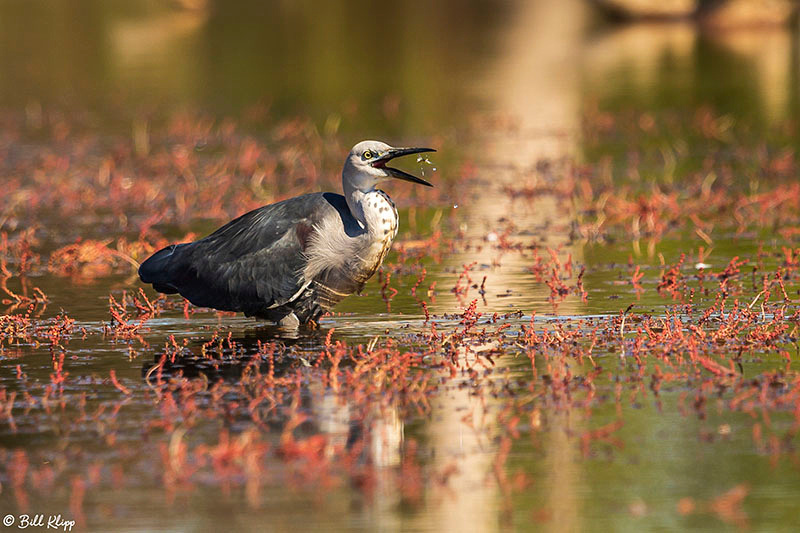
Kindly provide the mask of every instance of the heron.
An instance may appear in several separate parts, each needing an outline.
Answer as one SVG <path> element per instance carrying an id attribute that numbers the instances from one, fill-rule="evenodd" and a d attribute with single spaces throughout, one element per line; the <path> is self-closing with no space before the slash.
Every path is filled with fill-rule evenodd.
<path id="1" fill-rule="evenodd" d="M 392 178 L 432 187 L 428 181 L 387 165 L 389 161 L 402 156 L 436 151 L 430 148 L 398 148 L 379 141 L 368 140 L 357 143 L 346 157 L 342 172 L 343 195 L 327 192 L 310 193 L 261 207 L 240 216 L 196 242 L 169 245 L 155 253 L 142 263 L 138 270 L 139 278 L 160 293 L 181 295 L 195 305 L 227 311 L 242 312 L 246 315 L 272 321 L 284 327 L 296 328 L 301 324 L 314 323 L 347 296 L 359 292 L 380 267 L 398 231 L 398 212 L 389 195 L 375 186 Z"/>

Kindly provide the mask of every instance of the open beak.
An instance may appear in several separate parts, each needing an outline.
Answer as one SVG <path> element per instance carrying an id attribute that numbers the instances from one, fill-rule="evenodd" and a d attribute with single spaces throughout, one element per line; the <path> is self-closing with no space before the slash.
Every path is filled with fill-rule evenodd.
<path id="1" fill-rule="evenodd" d="M 414 154 L 428 152 L 435 152 L 435 149 L 425 148 L 392 148 L 382 156 L 372 161 L 371 165 L 376 168 L 381 168 L 386 170 L 392 177 L 403 180 L 431 187 L 434 185 L 422 179 L 398 169 L 390 167 L 386 167 L 386 163 L 397 157 Z"/>

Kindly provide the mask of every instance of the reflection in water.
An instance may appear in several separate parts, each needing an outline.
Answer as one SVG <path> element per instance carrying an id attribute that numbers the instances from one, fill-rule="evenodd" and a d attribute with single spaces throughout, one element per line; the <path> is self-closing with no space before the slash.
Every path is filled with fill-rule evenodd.
<path id="1" fill-rule="evenodd" d="M 479 167 L 486 185 L 476 202 L 466 206 L 462 215 L 468 237 L 482 242 L 489 228 L 501 233 L 505 224 L 513 224 L 513 239 L 525 239 L 526 244 L 535 242 L 518 234 L 533 234 L 535 228 L 548 227 L 546 246 L 560 249 L 580 265 L 581 250 L 569 244 L 569 214 L 559 211 L 555 199 L 547 196 L 537 198 L 530 204 L 512 201 L 503 188 L 534 178 L 538 162 L 545 160 L 556 160 L 573 155 L 580 123 L 579 62 L 585 6 L 578 0 L 565 2 L 531 2 L 519 5 L 503 38 L 499 57 L 483 81 L 497 111 L 509 117 L 515 131 L 497 131 L 475 138 L 475 152 L 482 154 Z M 428 431 L 439 453 L 440 468 L 445 468 L 454 451 L 458 470 L 451 480 L 455 495 L 443 501 L 439 509 L 439 522 L 457 530 L 492 531 L 500 527 L 495 513 L 509 506 L 494 480 L 488 483 L 486 478 L 498 457 L 496 443 L 491 442 L 492 428 L 496 427 L 497 401 L 463 389 L 454 391 L 437 401 Z M 545 446 L 549 457 L 546 501 L 539 502 L 553 514 L 551 524 L 558 532 L 580 529 L 580 516 L 575 496 L 578 471 L 575 465 L 575 445 L 567 441 L 566 414 L 555 412 L 549 418 L 551 439 Z M 528 267 L 525 258 L 515 254 L 500 257 L 501 265 L 486 272 L 489 310 L 503 310 L 501 301 L 492 297 L 511 287 L 519 288 L 519 272 Z M 487 241 L 481 251 L 454 256 L 449 264 L 456 269 L 475 260 L 480 265 L 493 265 L 501 253 Z M 524 287 L 526 300 L 545 301 L 550 291 L 544 284 L 531 284 Z M 460 349 L 461 364 L 468 368 L 471 352 L 481 350 L 480 345 Z M 458 304 L 453 298 L 440 297 L 434 310 L 451 309 Z M 574 303 L 565 301 L 562 309 L 567 309 Z M 555 366 L 562 366 L 564 361 L 553 361 Z M 508 364 L 500 359 L 497 365 Z"/>
<path id="2" fill-rule="evenodd" d="M 109 66 L 110 76 L 121 86 L 139 86 L 148 87 L 160 93 L 179 93 L 189 97 L 196 95 L 200 88 L 197 84 L 203 59 L 201 53 L 202 31 L 208 15 L 202 10 L 194 11 L 166 10 L 151 17 L 114 19 L 109 25 L 109 53 L 113 58 Z"/>
<path id="3" fill-rule="evenodd" d="M 583 4 L 577 1 L 559 2 L 561 8 L 553 9 L 554 2 L 530 3 L 522 14 L 519 26 L 509 33 L 509 51 L 506 56 L 517 59 L 501 67 L 498 78 L 505 81 L 505 89 L 498 92 L 500 108 L 520 119 L 522 134 L 519 142 L 508 145 L 500 139 L 493 144 L 495 161 L 512 161 L 518 170 L 533 169 L 542 158 L 555 160 L 574 155 L 580 122 L 580 76 L 578 68 L 584 20 Z M 549 459 L 546 466 L 547 478 L 546 500 L 540 503 L 552 513 L 548 527 L 556 531 L 576 531 L 581 529 L 581 515 L 576 496 L 579 480 L 575 444 L 567 441 L 568 412 L 557 411 L 549 415 L 549 436 L 543 447 Z M 559 211 L 555 199 L 545 196 L 535 201 L 527 216 L 513 221 L 522 229 L 540 226 L 545 220 L 554 222 L 552 231 L 548 232 L 548 247 L 561 247 L 564 254 L 571 254 L 577 265 L 583 262 L 580 248 L 569 245 L 568 231 L 571 214 Z M 555 367 L 562 368 L 566 362 L 560 357 L 551 362 Z M 543 135 L 524 134 L 538 129 Z"/>
<path id="4" fill-rule="evenodd" d="M 697 32 L 695 26 L 689 22 L 676 21 L 661 23 L 643 23 L 626 25 L 604 29 L 590 39 L 582 58 L 582 67 L 585 84 L 591 93 L 602 93 L 612 88 L 617 91 L 621 89 L 639 93 L 648 94 L 664 74 L 665 65 L 678 80 L 686 81 L 690 76 L 694 58 L 692 54 L 696 44 Z"/>
<path id="5" fill-rule="evenodd" d="M 326 330 L 304 330 L 301 336 L 296 328 L 282 328 L 278 325 L 260 325 L 247 329 L 239 335 L 233 336 L 216 335 L 193 340 L 185 345 L 176 345 L 157 352 L 151 362 L 146 362 L 142 368 L 142 376 L 149 381 L 155 369 L 160 368 L 162 373 L 167 376 L 182 376 L 190 379 L 203 376 L 211 383 L 221 380 L 232 382 L 238 382 L 248 365 L 255 364 L 263 374 L 269 371 L 269 363 L 258 355 L 262 346 L 274 343 L 279 353 L 290 353 L 294 351 L 311 352 L 324 349 Z M 275 362 L 275 374 L 282 374 L 290 368 L 295 361 L 286 359 Z"/>
<path id="6" fill-rule="evenodd" d="M 785 32 L 700 32 L 688 24 L 617 26 L 588 31 L 583 1 L 548 1 L 513 5 L 441 3 L 422 15 L 393 6 L 364 3 L 351 10 L 397 21 L 397 33 L 387 40 L 385 27 L 375 24 L 353 33 L 350 17 L 339 4 L 322 6 L 323 16 L 309 16 L 314 4 L 278 3 L 271 23 L 252 2 L 242 15 L 225 9 L 221 2 L 209 13 L 160 12 L 151 16 L 96 9 L 86 23 L 66 2 L 41 12 L 33 3 L 18 2 L 1 5 L 0 30 L 0 98 L 4 104 L 34 100 L 61 99 L 69 92 L 81 99 L 77 107 L 92 107 L 98 93 L 132 92 L 152 106 L 173 100 L 219 114 L 271 101 L 276 113 L 289 114 L 301 109 L 323 118 L 335 112 L 360 136 L 448 134 L 476 94 L 516 127 L 482 131 L 463 148 L 479 155 L 480 197 L 457 212 L 469 238 L 484 244 L 482 250 L 449 257 L 447 266 L 456 270 L 477 260 L 477 283 L 486 274 L 487 304 L 479 303 L 479 311 L 510 311 L 505 299 L 496 297 L 508 287 L 521 294 L 518 308 L 530 313 L 532 304 L 546 301 L 550 289 L 524 275 L 528 258 L 520 254 L 503 254 L 482 238 L 513 223 L 516 238 L 571 253 L 576 264 L 587 261 L 584 249 L 569 238 L 570 212 L 561 212 L 554 199 L 541 195 L 528 203 L 511 201 L 502 187 L 543 178 L 538 162 L 580 155 L 581 112 L 586 100 L 613 101 L 644 109 L 656 102 L 667 106 L 721 105 L 727 86 L 721 82 L 709 90 L 706 68 L 721 57 L 727 62 L 720 80 L 737 79 L 745 88 L 731 105 L 752 106 L 772 121 L 781 120 L 797 101 L 796 37 Z M 366 406 L 351 403 L 317 380 L 303 385 L 302 397 L 314 426 L 305 429 L 326 436 L 325 454 L 363 444 L 361 460 L 376 467 L 370 510 L 372 524 L 394 528 L 401 519 L 421 529 L 480 531 L 499 530 L 505 495 L 491 476 L 499 454 L 493 438 L 498 404 L 492 397 L 454 386 L 431 401 L 431 415 L 416 427 L 406 426 L 396 405 L 389 401 Z M 579 530 L 587 526 L 585 492 L 593 495 L 605 488 L 606 474 L 589 480 L 593 465 L 578 461 L 574 435 L 586 424 L 579 413 L 561 410 L 555 401 L 552 412 L 545 413 L 543 476 L 529 489 L 546 512 L 551 530 Z M 290 355 L 321 351 L 326 331 L 309 337 L 260 327 L 232 340 L 245 352 L 217 366 L 196 357 L 206 337 L 187 348 L 194 355 L 170 364 L 165 371 L 237 383 L 261 342 L 280 338 Z M 426 491 L 427 504 L 420 513 L 404 513 L 391 473 L 402 466 L 405 446 L 419 435 L 430 451 L 431 473 L 452 472 L 443 491 Z M 357 343 L 383 330 L 391 338 L 402 335 L 403 328 L 422 329 L 418 322 L 359 316 L 350 325 Z M 450 276 L 431 312 L 452 313 L 475 297 L 474 291 L 463 304 L 446 291 Z M 456 351 L 460 364 L 470 366 L 475 352 L 492 347 L 476 344 Z M 557 377 L 577 370 L 555 357 L 546 371 Z M 557 311 L 579 314 L 584 307 L 572 296 Z M 152 321 L 155 334 L 172 333 L 170 325 Z M 33 29 L 17 22 L 20 10 L 36 23 Z M 90 302 L 69 311 L 97 312 L 98 304 Z M 521 509 L 516 521 L 525 522 L 531 509 Z M 267 362 L 257 361 L 262 373 L 269 370 Z M 457 25 L 451 15 L 454 9 L 462 15 Z M 670 422 L 648 422 L 648 430 Z M 651 472 L 657 483 L 666 475 Z M 411 304 L 400 312 L 416 313 Z M 268 435 L 281 436 L 279 426 Z"/>
<path id="7" fill-rule="evenodd" d="M 728 30 L 711 30 L 707 33 L 709 39 L 744 60 L 757 86 L 756 100 L 763 108 L 764 118 L 771 123 L 779 123 L 785 120 L 790 111 L 789 107 L 792 96 L 797 97 L 798 61 L 797 39 L 788 29 L 776 28 L 736 28 Z"/>
<path id="8" fill-rule="evenodd" d="M 311 401 L 310 409 L 311 417 L 317 421 L 317 429 L 326 439 L 326 453 L 329 458 L 333 458 L 335 450 L 361 448 L 360 463 L 369 466 L 373 476 L 371 491 L 371 513 L 375 523 L 385 527 L 389 526 L 392 521 L 393 512 L 401 502 L 401 495 L 397 489 L 396 472 L 400 468 L 403 448 L 404 426 L 396 405 L 379 403 L 367 406 L 348 403 L 348 398 L 327 388 L 317 382 L 310 385 Z"/>
<path id="9" fill-rule="evenodd" d="M 315 379 L 294 382 L 301 388 L 282 395 L 283 387 L 276 385 L 272 392 L 282 399 L 278 404 L 265 400 L 258 404 L 260 426 L 276 442 L 286 439 L 287 433 L 296 436 L 321 436 L 324 440 L 323 454 L 328 461 L 339 461 L 344 451 L 369 472 L 373 521 L 384 525 L 402 500 L 397 488 L 397 472 L 401 466 L 404 441 L 404 426 L 395 400 L 356 402 L 349 394 L 320 381 L 321 373 L 315 373 Z M 303 366 L 309 365 L 326 347 L 327 331 L 307 332 L 300 337 L 286 338 L 277 327 L 247 329 L 242 335 L 231 336 L 219 335 L 194 340 L 186 345 L 173 345 L 142 367 L 142 376 L 145 382 L 156 394 L 171 379 L 190 378 L 206 383 L 206 391 L 214 399 L 213 388 L 220 382 L 232 385 L 225 394 L 216 398 L 215 409 L 226 412 L 225 427 L 235 436 L 251 426 L 253 418 L 250 409 L 242 409 L 251 397 L 236 389 L 257 386 L 262 379 L 278 379 L 295 376 L 300 360 Z M 179 404 L 184 401 L 181 394 L 174 394 L 174 400 Z M 265 347 L 271 343 L 275 344 L 274 350 Z M 257 495 L 252 497 L 253 502 L 260 502 Z M 187 401 L 197 401 L 189 395 Z M 185 430 L 179 429 L 181 439 Z M 203 431 L 195 426 L 194 431 Z"/>
<path id="10" fill-rule="evenodd" d="M 196 108 L 215 117 L 238 115 L 257 123 L 265 118 L 263 109 L 278 117 L 308 114 L 321 124 L 329 120 L 331 134 L 340 127 L 358 139 L 373 137 L 440 135 L 477 100 L 470 88 L 475 75 L 491 57 L 493 30 L 501 25 L 509 6 L 488 2 L 464 3 L 447 0 L 422 7 L 409 1 L 374 4 L 370 2 L 268 2 L 241 0 L 234 2 L 208 2 L 208 7 L 181 11 L 161 2 L 52 2 L 45 4 L 22 2 L 0 2 L 0 105 L 23 106 L 30 101 L 39 102 L 47 110 L 64 106 L 81 111 L 88 109 L 107 125 L 129 127 L 131 117 L 145 112 L 156 120 L 174 106 Z M 458 12 L 458 24 L 453 24 L 453 13 Z"/>
<path id="11" fill-rule="evenodd" d="M 662 106 L 672 107 L 688 100 L 696 105 L 710 106 L 720 112 L 752 115 L 768 124 L 777 124 L 785 120 L 798 100 L 797 83 L 799 70 L 796 32 L 783 27 L 731 28 L 700 27 L 686 20 L 661 23 L 642 23 L 606 27 L 593 33 L 582 55 L 583 83 L 586 97 L 632 106 L 636 102 L 651 110 Z M 715 84 L 708 84 L 705 78 L 710 75 L 719 78 Z M 730 70 L 739 74 L 731 77 Z"/>

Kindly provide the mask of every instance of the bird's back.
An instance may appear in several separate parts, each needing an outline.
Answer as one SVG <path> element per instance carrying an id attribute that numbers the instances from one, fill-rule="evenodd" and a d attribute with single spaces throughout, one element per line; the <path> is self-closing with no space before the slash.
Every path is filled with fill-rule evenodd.
<path id="1" fill-rule="evenodd" d="M 345 296 L 360 289 L 365 280 L 355 280 L 346 273 L 347 264 L 331 264 L 332 268 L 320 268 L 309 277 L 309 257 L 321 239 L 334 240 L 349 248 L 338 251 L 343 258 L 356 251 L 367 234 L 352 216 L 343 196 L 331 193 L 316 193 L 301 196 L 259 208 L 237 218 L 201 240 L 191 243 L 172 245 L 157 252 L 141 265 L 139 273 L 142 280 L 163 293 L 179 293 L 195 305 L 223 310 L 237 311 L 277 321 L 293 311 L 300 322 L 315 319 Z"/>

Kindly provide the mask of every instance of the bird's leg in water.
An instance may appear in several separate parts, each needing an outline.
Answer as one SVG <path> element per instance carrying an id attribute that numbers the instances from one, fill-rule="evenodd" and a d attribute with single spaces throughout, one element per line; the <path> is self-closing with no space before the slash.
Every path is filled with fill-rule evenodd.
<path id="1" fill-rule="evenodd" d="M 282 318 L 278 321 L 278 325 L 284 328 L 295 329 L 299 327 L 300 322 L 296 315 L 292 312 Z"/>

